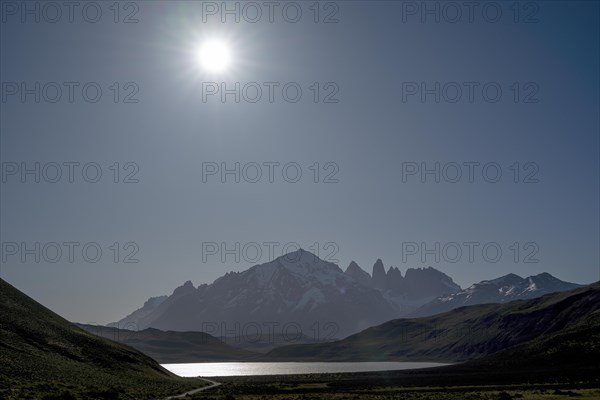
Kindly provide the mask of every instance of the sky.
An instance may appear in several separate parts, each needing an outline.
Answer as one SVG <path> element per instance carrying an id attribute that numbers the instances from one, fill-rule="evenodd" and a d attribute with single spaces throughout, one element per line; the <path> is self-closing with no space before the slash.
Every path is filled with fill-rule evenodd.
<path id="1" fill-rule="evenodd" d="M 370 273 L 376 259 L 401 269 L 431 266 L 449 275 L 462 286 L 512 273 L 525 277 L 546 271 L 567 282 L 590 283 L 600 279 L 599 116 L 599 4 L 591 1 L 495 2 L 410 2 L 368 1 L 243 3 L 163 1 L 83 2 L 71 9 L 61 3 L 2 2 L 0 26 L 0 157 L 1 161 L 0 230 L 2 249 L 0 277 L 71 321 L 106 323 L 121 319 L 150 297 L 170 293 L 184 282 L 209 283 L 229 271 L 239 271 L 302 247 L 345 269 L 352 259 Z M 230 65 L 222 71 L 209 71 L 197 59 L 205 43 L 222 43 L 230 54 Z"/>

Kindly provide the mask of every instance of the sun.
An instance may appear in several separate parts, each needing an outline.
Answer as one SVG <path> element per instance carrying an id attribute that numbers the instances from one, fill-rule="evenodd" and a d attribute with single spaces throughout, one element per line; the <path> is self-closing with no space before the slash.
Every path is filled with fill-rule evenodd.
<path id="1" fill-rule="evenodd" d="M 220 73 L 227 70 L 231 63 L 231 52 L 228 43 L 221 40 L 209 40 L 205 42 L 198 48 L 196 56 L 198 62 L 201 67 L 209 72 L 216 73 Z"/>

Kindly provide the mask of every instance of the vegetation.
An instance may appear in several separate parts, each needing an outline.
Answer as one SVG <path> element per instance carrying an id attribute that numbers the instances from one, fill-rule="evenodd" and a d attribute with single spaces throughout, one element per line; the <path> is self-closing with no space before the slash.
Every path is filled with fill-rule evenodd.
<path id="1" fill-rule="evenodd" d="M 597 382 L 579 382 L 571 379 L 560 383 L 541 383 L 465 384 L 469 379 L 458 379 L 455 384 L 442 377 L 447 386 L 434 383 L 442 374 L 432 369 L 420 375 L 415 381 L 411 378 L 412 372 L 405 371 L 393 372 L 377 372 L 365 374 L 337 374 L 280 376 L 275 379 L 271 377 L 231 377 L 215 378 L 224 384 L 209 391 L 196 394 L 191 398 L 198 400 L 311 400 L 321 399 L 342 400 L 358 399 L 381 400 L 401 399 L 407 400 L 564 400 L 572 398 L 583 400 L 600 399 L 600 391 Z M 522 380 L 526 380 L 526 376 L 522 376 Z"/>
<path id="2" fill-rule="evenodd" d="M 600 283 L 567 292 L 549 294 L 532 300 L 519 300 L 504 304 L 488 304 L 463 307 L 430 317 L 393 320 L 378 326 L 370 328 L 342 340 L 330 343 L 286 346 L 277 348 L 268 353 L 266 357 L 271 360 L 338 361 L 440 361 L 453 362 L 471 360 L 500 352 L 521 345 L 525 346 L 510 354 L 518 356 L 524 351 L 535 353 L 540 360 L 553 351 L 560 351 L 561 357 L 555 358 L 563 363 L 565 356 L 579 362 L 580 357 L 600 359 L 600 351 L 597 342 L 600 325 Z M 573 346 L 570 350 L 564 340 L 568 337 Z M 551 345 L 554 350 L 544 348 Z M 498 357 L 494 362 L 502 361 Z M 585 347 L 581 341 L 585 339 Z"/>
<path id="3" fill-rule="evenodd" d="M 80 324 L 75 324 L 93 334 L 133 347 L 161 363 L 177 363 L 215 361 L 248 361 L 260 355 L 253 352 L 227 345 L 222 341 L 208 334 L 201 332 L 187 332 L 165 331 L 150 328 L 139 331 L 124 330 L 110 327 Z"/>
<path id="4" fill-rule="evenodd" d="M 157 362 L 133 348 L 98 337 L 78 328 L 0 279 L 0 399 L 153 399 L 184 392 L 205 385 L 205 380 L 179 378 L 162 368 Z"/>

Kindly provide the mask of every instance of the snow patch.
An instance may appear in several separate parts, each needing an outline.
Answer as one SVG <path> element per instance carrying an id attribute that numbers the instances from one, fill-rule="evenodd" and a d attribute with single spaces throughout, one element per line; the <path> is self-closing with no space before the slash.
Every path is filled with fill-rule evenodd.
<path id="1" fill-rule="evenodd" d="M 310 304 L 311 306 L 310 310 L 312 310 L 318 305 L 325 303 L 325 296 L 321 290 L 317 288 L 313 287 L 304 293 L 302 297 L 293 309 L 294 311 L 299 310 Z"/>

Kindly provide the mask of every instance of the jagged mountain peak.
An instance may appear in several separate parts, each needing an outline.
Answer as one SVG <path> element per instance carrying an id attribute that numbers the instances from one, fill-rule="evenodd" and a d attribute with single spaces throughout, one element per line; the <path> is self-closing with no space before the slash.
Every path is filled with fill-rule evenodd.
<path id="1" fill-rule="evenodd" d="M 348 275 L 357 281 L 364 285 L 369 286 L 371 285 L 371 277 L 368 272 L 364 271 L 356 262 L 352 261 L 351 262 L 344 273 Z"/>
<path id="2" fill-rule="evenodd" d="M 386 286 L 386 273 L 385 268 L 381 259 L 377 259 L 373 267 L 372 274 L 372 285 L 377 288 L 384 289 Z"/>
<path id="3" fill-rule="evenodd" d="M 238 272 L 230 272 L 216 279 L 212 284 L 221 287 L 226 287 L 236 282 L 243 282 L 247 285 L 254 285 L 253 287 L 267 288 L 272 287 L 273 283 L 280 280 L 299 279 L 309 278 L 317 281 L 332 274 L 343 274 L 343 271 L 335 264 L 323 260 L 311 252 L 301 249 L 285 254 L 265 263 L 255 265 L 244 271 Z"/>
<path id="4" fill-rule="evenodd" d="M 401 280 L 403 278 L 402 273 L 397 267 L 393 267 L 393 266 L 388 270 L 387 275 L 388 280 L 391 279 Z"/>
<path id="5" fill-rule="evenodd" d="M 299 248 L 298 250 L 287 253 L 276 258 L 272 261 L 284 265 L 296 264 L 300 266 L 308 264 L 312 264 L 327 263 L 316 255 L 309 251 Z"/>
<path id="6" fill-rule="evenodd" d="M 289 273 L 293 275 L 306 276 L 312 276 L 318 279 L 321 275 L 340 274 L 344 272 L 335 264 L 322 260 L 316 255 L 300 248 L 298 251 L 291 252 L 274 259 L 273 261 L 257 265 L 241 273 L 243 275 L 255 273 L 271 275 L 275 273 Z"/>
<path id="7" fill-rule="evenodd" d="M 565 282 L 561 280 L 546 272 L 543 272 L 536 275 L 533 275 L 528 278 L 530 278 L 535 281 L 543 281 L 548 283 L 553 282 L 551 283 L 556 283 Z"/>
<path id="8" fill-rule="evenodd" d="M 360 272 L 360 271 L 365 272 L 355 261 L 351 261 L 345 272 L 357 271 Z"/>
<path id="9" fill-rule="evenodd" d="M 480 283 L 485 284 L 485 283 L 497 285 L 510 284 L 516 284 L 522 281 L 523 281 L 524 278 L 518 275 L 513 273 L 509 273 L 509 274 L 490 280 L 485 280 Z"/>
<path id="10" fill-rule="evenodd" d="M 173 295 L 180 295 L 191 292 L 195 291 L 195 288 L 193 284 L 190 280 L 187 280 L 183 285 L 178 287 L 174 290 Z"/>

